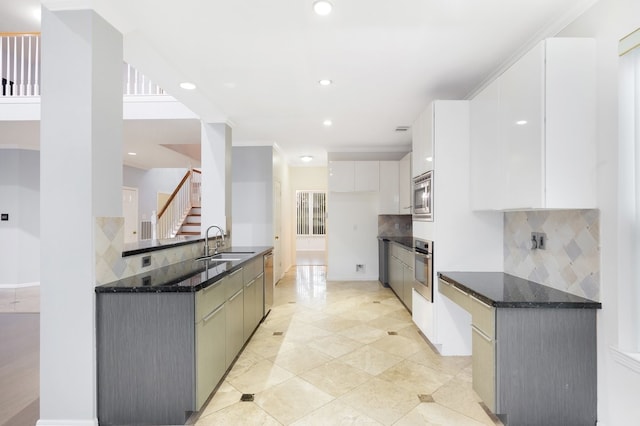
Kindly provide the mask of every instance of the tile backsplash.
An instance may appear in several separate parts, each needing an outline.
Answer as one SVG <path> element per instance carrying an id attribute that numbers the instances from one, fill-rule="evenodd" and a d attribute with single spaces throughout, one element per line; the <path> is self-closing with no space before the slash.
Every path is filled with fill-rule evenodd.
<path id="1" fill-rule="evenodd" d="M 124 249 L 124 217 L 97 217 L 95 221 L 95 227 L 96 285 L 100 285 L 138 274 L 156 268 L 173 264 L 202 255 L 203 243 L 199 242 L 137 255 L 122 257 Z M 141 259 L 145 256 L 151 256 L 151 265 L 143 268 Z"/>
<path id="2" fill-rule="evenodd" d="M 567 210 L 565 211 L 541 211 L 507 212 L 504 216 L 504 272 L 580 296 L 598 301 L 600 297 L 600 261 L 599 210 Z M 547 234 L 546 250 L 531 250 L 531 232 L 543 232 Z"/>
<path id="3" fill-rule="evenodd" d="M 412 219 L 412 215 L 378 215 L 378 236 L 411 237 L 413 236 Z"/>

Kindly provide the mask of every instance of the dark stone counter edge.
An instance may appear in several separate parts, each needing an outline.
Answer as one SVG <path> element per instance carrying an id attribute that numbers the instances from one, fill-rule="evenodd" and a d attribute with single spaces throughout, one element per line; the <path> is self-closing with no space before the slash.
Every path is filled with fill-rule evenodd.
<path id="1" fill-rule="evenodd" d="M 442 279 L 457 288 L 477 298 L 487 304 L 497 308 L 544 308 L 567 309 L 601 309 L 602 307 L 601 303 L 593 301 L 579 302 L 503 302 L 495 301 L 482 294 L 475 291 L 469 288 L 463 284 L 447 276 L 442 273 L 438 273 L 438 277 Z"/>
<path id="2" fill-rule="evenodd" d="M 163 250 L 175 247 L 202 242 L 204 241 L 204 237 L 186 237 L 182 239 L 174 238 L 176 239 L 156 240 L 144 240 L 134 243 L 126 244 L 122 253 L 122 257 L 126 257 L 156 251 Z"/>
<path id="3" fill-rule="evenodd" d="M 244 266 L 244 264 L 273 251 L 273 246 L 257 252 L 252 256 L 237 262 L 233 262 L 233 266 L 228 269 L 223 271 L 196 285 L 186 285 L 184 286 L 174 285 L 189 279 L 198 274 L 202 274 L 202 271 L 178 277 L 161 285 L 148 287 L 144 286 L 130 287 L 121 287 L 105 284 L 95 287 L 95 293 L 107 294 L 116 293 L 187 293 L 196 292 L 214 284 L 233 272 Z"/>
<path id="4" fill-rule="evenodd" d="M 413 242 L 413 238 L 411 237 L 403 237 L 383 236 L 376 237 L 380 240 L 392 242 L 397 244 L 408 250 L 413 251 L 414 249 Z M 408 240 L 404 239 L 408 239 L 412 242 L 408 245 L 407 246 Z"/>

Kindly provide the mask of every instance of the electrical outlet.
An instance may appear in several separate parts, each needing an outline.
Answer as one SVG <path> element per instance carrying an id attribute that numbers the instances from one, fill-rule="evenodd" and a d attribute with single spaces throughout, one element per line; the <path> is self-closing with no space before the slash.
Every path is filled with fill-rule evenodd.
<path id="1" fill-rule="evenodd" d="M 151 256 L 146 256 L 142 257 L 142 267 L 147 267 L 151 265 Z"/>
<path id="2" fill-rule="evenodd" d="M 546 233 L 538 232 L 532 232 L 531 235 L 531 248 L 532 250 L 539 249 L 544 250 L 546 249 L 546 245 L 547 239 Z"/>
<path id="3" fill-rule="evenodd" d="M 365 271 L 365 265 L 363 264 L 356 264 L 356 272 L 360 272 L 364 273 Z"/>

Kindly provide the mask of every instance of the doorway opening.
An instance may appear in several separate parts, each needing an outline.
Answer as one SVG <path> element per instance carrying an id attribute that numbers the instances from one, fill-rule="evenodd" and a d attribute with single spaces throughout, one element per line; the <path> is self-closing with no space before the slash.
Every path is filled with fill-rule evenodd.
<path id="1" fill-rule="evenodd" d="M 326 265 L 326 191 L 318 191 L 298 190 L 296 193 L 296 265 Z"/>

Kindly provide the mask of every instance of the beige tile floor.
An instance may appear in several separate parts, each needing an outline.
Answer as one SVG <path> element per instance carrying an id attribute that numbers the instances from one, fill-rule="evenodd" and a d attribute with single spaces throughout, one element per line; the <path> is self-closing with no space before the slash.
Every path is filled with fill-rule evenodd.
<path id="1" fill-rule="evenodd" d="M 471 387 L 471 357 L 441 357 L 429 347 L 411 320 L 410 315 L 389 289 L 381 287 L 378 282 L 325 282 L 325 266 L 299 266 L 290 271 L 276 287 L 274 307 L 268 317 L 260 326 L 214 396 L 200 414 L 196 425 L 446 425 L 489 425 L 500 424 L 485 413 Z M 242 393 L 255 394 L 253 402 L 241 402 Z"/>

